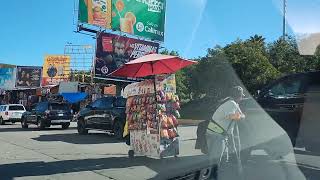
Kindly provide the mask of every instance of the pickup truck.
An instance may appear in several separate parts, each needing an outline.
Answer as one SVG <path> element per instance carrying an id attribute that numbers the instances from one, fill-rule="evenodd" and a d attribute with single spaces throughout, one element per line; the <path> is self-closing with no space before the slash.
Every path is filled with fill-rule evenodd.
<path id="1" fill-rule="evenodd" d="M 88 130 L 100 130 L 105 131 L 112 132 L 117 139 L 121 139 L 123 132 L 126 119 L 125 109 L 126 103 L 126 99 L 122 97 L 105 97 L 98 99 L 85 107 L 85 108 L 81 109 L 77 118 L 77 125 L 78 133 L 82 135 L 88 134 Z"/>

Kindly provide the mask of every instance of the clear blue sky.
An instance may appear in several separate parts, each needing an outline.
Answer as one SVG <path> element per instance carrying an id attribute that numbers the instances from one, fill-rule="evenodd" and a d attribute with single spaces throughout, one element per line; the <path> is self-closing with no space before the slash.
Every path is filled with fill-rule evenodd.
<path id="1" fill-rule="evenodd" d="M 163 46 L 171 50 L 176 50 L 184 57 L 191 58 L 205 55 L 207 48 L 217 45 L 224 45 L 233 41 L 239 38 L 244 39 L 256 34 L 263 35 L 269 42 L 280 37 L 282 32 L 281 0 L 265 0 L 261 1 L 253 0 L 167 0 L 166 35 Z M 73 32 L 76 28 L 74 24 L 74 0 L 9 0 L 1 2 L 0 11 L 1 22 L 0 35 L 0 63 L 7 63 L 19 65 L 42 65 L 44 54 L 63 54 L 64 46 L 68 41 L 74 44 L 95 44 L 94 39 L 86 35 L 78 34 Z M 288 8 L 290 20 L 295 25 L 300 23 L 294 21 L 302 4 L 298 4 L 298 0 L 290 0 Z M 319 19 L 319 13 L 315 16 L 306 7 L 304 12 L 309 12 L 311 20 L 316 17 Z M 318 8 L 313 11 L 319 10 L 319 1 L 315 0 L 307 0 L 317 2 L 311 6 Z M 289 32 L 295 31 L 289 28 Z M 318 24 L 310 22 L 311 25 Z M 313 30 L 318 27 L 311 27 Z M 290 11 L 291 8 L 294 12 Z"/>

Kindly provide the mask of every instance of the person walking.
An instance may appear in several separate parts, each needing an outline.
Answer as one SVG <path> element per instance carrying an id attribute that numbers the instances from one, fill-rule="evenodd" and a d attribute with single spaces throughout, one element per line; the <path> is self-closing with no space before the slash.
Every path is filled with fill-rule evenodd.
<path id="1" fill-rule="evenodd" d="M 208 150 L 208 154 L 211 161 L 218 161 L 218 176 L 220 170 L 225 170 L 221 167 L 234 162 L 230 162 L 231 158 L 230 155 L 236 155 L 236 159 L 239 172 L 240 174 L 242 170 L 240 155 L 241 144 L 239 136 L 239 129 L 237 125 L 237 122 L 244 119 L 245 117 L 240 108 L 238 103 L 244 98 L 244 92 L 242 87 L 238 86 L 232 88 L 228 97 L 222 100 L 212 116 L 212 120 L 208 124 L 206 131 L 206 137 Z M 229 175 L 231 173 L 226 173 Z"/>

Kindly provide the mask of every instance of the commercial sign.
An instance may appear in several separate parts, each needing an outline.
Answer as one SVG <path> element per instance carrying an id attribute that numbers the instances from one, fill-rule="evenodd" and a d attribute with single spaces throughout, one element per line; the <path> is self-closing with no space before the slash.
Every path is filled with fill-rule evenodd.
<path id="1" fill-rule="evenodd" d="M 116 85 L 111 85 L 113 86 L 105 87 L 104 88 L 104 94 L 107 95 L 111 95 L 115 96 L 116 94 Z"/>
<path id="2" fill-rule="evenodd" d="M 78 82 L 60 82 L 59 87 L 59 93 L 76 93 L 78 92 L 78 88 L 79 84 Z"/>
<path id="3" fill-rule="evenodd" d="M 102 27 L 110 29 L 111 27 L 111 0 L 79 0 L 79 21 L 83 23 L 87 23 L 92 25 L 96 25 Z"/>
<path id="4" fill-rule="evenodd" d="M 157 53 L 159 48 L 159 44 L 135 39 L 115 35 L 107 34 L 101 34 L 97 40 L 97 45 L 95 65 L 95 77 L 105 78 L 110 77 L 109 74 L 119 68 L 124 64 L 130 61 L 151 53 Z"/>
<path id="5" fill-rule="evenodd" d="M 94 25 L 105 28 L 120 31 L 126 33 L 143 37 L 153 40 L 164 41 L 165 27 L 165 18 L 166 0 L 79 0 L 79 11 L 78 18 L 79 22 Z"/>
<path id="6" fill-rule="evenodd" d="M 42 72 L 42 67 L 28 66 L 17 66 L 16 81 L 16 87 L 40 87 Z"/>
<path id="7" fill-rule="evenodd" d="M 16 68 L 16 66 L 15 65 L 7 64 L 0 63 L 0 68 Z"/>
<path id="8" fill-rule="evenodd" d="M 53 85 L 57 85 L 61 82 L 66 81 L 68 81 L 70 72 L 70 56 L 58 55 L 49 55 L 45 57 L 43 68 L 43 71 L 42 86 Z"/>
<path id="9" fill-rule="evenodd" d="M 164 41 L 165 18 L 165 14 L 166 0 L 112 0 L 112 29 L 139 36 L 154 40 Z"/>
<path id="10" fill-rule="evenodd" d="M 123 97 L 128 97 L 137 96 L 145 94 L 154 93 L 154 81 L 152 80 L 145 80 L 141 82 L 132 83 L 126 86 L 123 92 Z M 155 76 L 156 80 L 156 87 L 157 91 L 164 91 L 168 93 L 176 93 L 176 89 L 175 74 L 169 74 L 167 75 L 157 75 Z"/>
<path id="11" fill-rule="evenodd" d="M 15 85 L 16 75 L 16 68 L 0 68 L 0 89 L 6 90 L 10 90 L 14 89 Z"/>

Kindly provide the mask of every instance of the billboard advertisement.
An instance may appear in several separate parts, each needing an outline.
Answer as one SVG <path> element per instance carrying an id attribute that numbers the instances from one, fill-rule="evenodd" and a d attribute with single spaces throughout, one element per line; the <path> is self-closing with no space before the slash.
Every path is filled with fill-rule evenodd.
<path id="1" fill-rule="evenodd" d="M 87 23 L 93 25 L 99 26 L 101 27 L 110 29 L 111 27 L 111 12 L 112 14 L 111 5 L 111 0 L 79 0 L 79 15 L 78 13 L 79 18 L 78 18 L 81 23 Z"/>
<path id="2" fill-rule="evenodd" d="M 57 85 L 61 82 L 66 81 L 68 81 L 70 73 L 70 56 L 60 55 L 47 55 L 49 56 L 45 56 L 43 68 L 42 84 L 42 86 L 53 85 Z"/>
<path id="3" fill-rule="evenodd" d="M 78 92 L 78 88 L 79 84 L 78 82 L 61 82 L 59 85 L 59 93 L 76 93 Z"/>
<path id="4" fill-rule="evenodd" d="M 15 65 L 7 64 L 0 63 L 0 68 L 16 68 L 16 66 Z"/>
<path id="5" fill-rule="evenodd" d="M 114 35 L 108 34 L 101 34 L 97 40 L 97 46 L 95 64 L 95 77 L 106 78 L 111 73 L 122 66 L 124 64 L 130 61 L 151 53 L 157 53 L 159 48 L 159 44 L 151 42 Z"/>
<path id="6" fill-rule="evenodd" d="M 153 40 L 164 41 L 165 19 L 165 14 L 166 0 L 112 0 L 112 29 L 139 36 L 147 38 Z"/>
<path id="7" fill-rule="evenodd" d="M 42 71 L 42 67 L 30 66 L 17 66 L 16 81 L 16 87 L 40 87 L 41 81 Z"/>
<path id="8" fill-rule="evenodd" d="M 16 72 L 16 68 L 0 68 L 0 89 L 7 90 L 11 90 L 15 88 Z"/>

